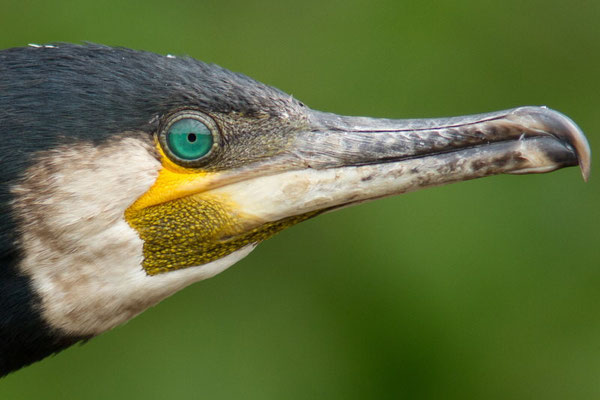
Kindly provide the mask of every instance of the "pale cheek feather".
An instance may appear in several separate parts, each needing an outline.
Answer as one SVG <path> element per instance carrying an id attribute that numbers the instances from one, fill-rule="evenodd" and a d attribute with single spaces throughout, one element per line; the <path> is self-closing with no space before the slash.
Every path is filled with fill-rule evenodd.
<path id="1" fill-rule="evenodd" d="M 66 333 L 77 335 L 96 335 L 123 323 L 183 288 L 193 283 L 216 275 L 246 256 L 255 246 L 248 246 L 223 258 L 203 266 L 193 267 L 152 276 L 146 274 L 141 267 L 142 243 L 133 230 L 122 221 L 124 229 L 123 237 L 129 236 L 130 244 L 116 249 L 113 255 L 77 264 L 68 264 L 79 260 L 64 258 L 64 265 L 56 267 L 56 272 L 41 268 L 33 277 L 34 286 L 42 296 L 43 316 L 52 326 Z"/>
<path id="2" fill-rule="evenodd" d="M 141 267 L 143 242 L 123 218 L 124 210 L 151 187 L 156 178 L 161 163 L 152 155 L 152 143 L 141 136 L 129 136 L 99 147 L 88 144 L 81 144 L 40 155 L 39 162 L 29 171 L 21 184 L 12 189 L 16 199 L 12 206 L 20 217 L 21 245 L 24 256 L 20 269 L 31 278 L 35 289 L 40 296 L 42 316 L 52 327 L 73 335 L 96 335 L 126 321 L 180 289 L 194 282 L 211 277 L 237 262 L 251 251 L 255 246 L 248 246 L 222 259 L 205 265 L 149 277 Z"/>

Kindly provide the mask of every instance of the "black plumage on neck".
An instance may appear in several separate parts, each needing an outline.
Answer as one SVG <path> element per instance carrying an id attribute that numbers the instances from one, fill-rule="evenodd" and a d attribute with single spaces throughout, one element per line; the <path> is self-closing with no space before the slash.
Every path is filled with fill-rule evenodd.
<path id="1" fill-rule="evenodd" d="M 15 253 L 2 256 L 0 272 L 0 377 L 54 353 L 58 352 L 79 341 L 88 338 L 64 335 L 52 329 L 43 321 L 40 311 L 40 299 L 34 291 L 29 277 L 20 272 L 16 266 L 16 260 Z"/>

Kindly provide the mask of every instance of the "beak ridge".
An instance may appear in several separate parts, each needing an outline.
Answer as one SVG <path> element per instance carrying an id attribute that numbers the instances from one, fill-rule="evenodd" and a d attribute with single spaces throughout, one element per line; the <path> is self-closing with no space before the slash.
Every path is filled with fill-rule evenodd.
<path id="1" fill-rule="evenodd" d="M 565 149 L 571 149 L 569 156 L 574 160 L 567 163 L 564 156 L 557 168 L 579 164 L 584 180 L 588 180 L 590 172 L 591 154 L 589 145 L 583 133 L 572 120 L 563 114 L 545 107 L 527 106 L 498 112 L 457 117 L 430 119 L 411 119 L 397 120 L 360 117 L 349 117 L 316 111 L 312 111 L 311 117 L 312 129 L 300 136 L 296 149 L 307 165 L 316 169 L 321 169 L 395 162 L 413 158 L 464 150 L 475 147 L 484 147 L 492 143 L 530 139 L 538 137 L 550 137 L 564 144 Z"/>

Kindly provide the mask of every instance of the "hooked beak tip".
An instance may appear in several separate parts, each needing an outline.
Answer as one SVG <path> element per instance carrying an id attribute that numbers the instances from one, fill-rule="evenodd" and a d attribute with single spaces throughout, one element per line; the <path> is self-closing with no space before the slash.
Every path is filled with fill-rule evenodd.
<path id="1" fill-rule="evenodd" d="M 586 183 L 589 179 L 591 166 L 591 152 L 589 144 L 582 130 L 568 116 L 556 111 L 543 106 L 541 107 L 523 107 L 515 109 L 507 118 L 526 125 L 530 129 L 534 128 L 541 133 L 546 133 L 557 138 L 572 148 L 576 155 L 583 179 Z"/>

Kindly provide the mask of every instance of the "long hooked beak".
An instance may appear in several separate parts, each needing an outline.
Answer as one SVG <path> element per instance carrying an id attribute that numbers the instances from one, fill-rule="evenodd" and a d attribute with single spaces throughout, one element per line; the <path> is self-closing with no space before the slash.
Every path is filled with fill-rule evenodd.
<path id="1" fill-rule="evenodd" d="M 438 119 L 395 120 L 360 117 L 348 117 L 310 110 L 310 128 L 299 133 L 290 151 L 305 167 L 292 166 L 277 173 L 247 179 L 218 188 L 212 192 L 227 194 L 245 215 L 252 215 L 253 225 L 320 210 L 328 210 L 377 198 L 409 192 L 423 188 L 498 174 L 546 173 L 564 167 L 579 165 L 584 179 L 588 179 L 590 171 L 590 148 L 582 131 L 565 115 L 544 107 L 523 107 L 494 113 Z"/>

